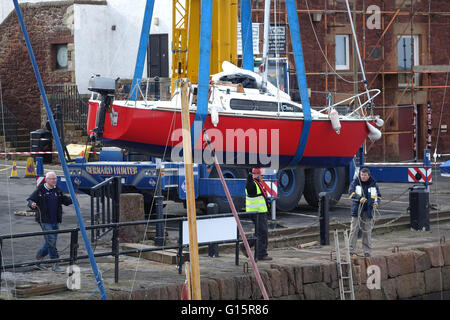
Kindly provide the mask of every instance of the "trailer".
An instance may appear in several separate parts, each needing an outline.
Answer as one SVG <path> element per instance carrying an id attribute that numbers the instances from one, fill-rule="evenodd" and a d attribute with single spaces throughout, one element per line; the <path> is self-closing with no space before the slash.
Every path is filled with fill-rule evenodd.
<path id="1" fill-rule="evenodd" d="M 424 157 L 423 162 L 366 163 L 362 146 L 359 152 L 349 166 L 344 167 L 295 169 L 279 170 L 276 175 L 277 179 L 278 192 L 277 207 L 278 211 L 289 211 L 294 210 L 303 196 L 308 204 L 316 209 L 319 204 L 319 195 L 322 191 L 328 193 L 330 200 L 330 207 L 335 206 L 339 201 L 342 195 L 347 193 L 349 185 L 361 168 L 365 167 L 369 169 L 373 178 L 378 182 L 387 183 L 401 183 L 422 184 L 426 187 L 432 183 L 432 175 L 430 155 L 430 150 L 424 150 Z"/>
<path id="2" fill-rule="evenodd" d="M 143 155 L 133 153 L 125 156 L 120 148 L 109 147 L 101 149 L 99 161 L 91 162 L 86 162 L 83 157 L 76 158 L 75 162 L 68 165 L 70 176 L 73 184 L 78 192 L 89 194 L 92 187 L 113 176 L 121 178 L 122 193 L 141 193 L 144 197 L 145 213 L 149 215 L 155 193 L 160 184 L 161 192 L 165 200 L 186 203 L 186 187 L 184 167 L 184 163 L 178 162 L 165 162 Z M 217 203 L 219 212 L 229 212 L 229 207 L 224 190 L 213 165 L 194 164 L 194 183 L 195 197 L 200 209 L 206 210 L 207 203 Z M 245 211 L 245 184 L 249 172 L 245 169 L 240 168 L 224 167 L 223 173 L 235 205 L 237 209 Z M 272 191 L 270 201 L 276 200 L 276 184 L 272 182 L 276 180 L 275 172 L 267 171 L 265 177 L 265 183 Z M 58 184 L 64 192 L 68 192 L 65 177 L 58 177 Z M 39 170 L 42 174 L 43 170 Z"/>

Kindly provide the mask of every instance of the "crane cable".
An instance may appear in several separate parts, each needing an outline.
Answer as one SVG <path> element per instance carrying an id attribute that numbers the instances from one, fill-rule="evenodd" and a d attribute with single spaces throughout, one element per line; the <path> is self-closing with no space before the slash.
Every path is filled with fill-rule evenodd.
<path id="1" fill-rule="evenodd" d="M 14 241 L 12 237 L 13 232 L 12 231 L 12 224 L 11 209 L 10 186 L 9 180 L 5 173 L 6 182 L 7 194 L 8 204 L 9 224 L 11 237 L 10 242 L 11 240 L 11 250 L 13 269 L 13 273 L 16 273 L 15 267 L 14 252 Z M 4 147 L 6 153 L 6 142 L 5 119 L 4 106 L 3 99 L 1 78 L 0 80 L 0 100 L 2 112 L 2 121 L 3 139 Z M 4 266 L 3 259 L 4 255 L 3 254 L 3 249 L 0 245 L 1 257 L 2 260 L 0 265 Z M 6 286 L 8 290 L 8 284 L 6 278 L 5 280 Z M 16 285 L 16 280 L 14 276 L 14 288 Z M 6 164 L 7 158 L 5 154 L 5 166 Z M 0 282 L 0 291 L 1 289 L 1 280 Z"/>
<path id="2" fill-rule="evenodd" d="M 176 110 L 173 113 L 171 125 L 168 132 L 169 132 L 168 136 L 167 136 L 165 148 L 163 154 L 162 160 L 165 158 L 171 134 L 175 121 Z M 131 288 L 129 296 L 130 301 L 132 297 L 132 294 L 136 280 L 137 273 L 141 258 L 142 252 L 143 251 L 139 251 L 138 262 L 137 262 L 135 270 Z M 143 233 L 143 237 L 141 243 L 143 243 L 146 237 L 147 231 L 149 226 L 150 218 L 153 207 L 155 201 L 155 197 L 153 196 L 151 205 L 150 206 L 150 214 L 148 215 L 147 222 L 145 226 L 145 229 Z M 157 178 L 156 187 L 160 186 L 161 182 L 161 169 Z M 165 234 L 166 226 L 166 222 L 164 222 L 164 226 L 163 231 Z M 169 191 L 167 195 L 167 201 L 169 197 Z M 176 104 L 178 103 L 178 99 L 176 99 Z M 166 217 L 167 215 L 167 210 L 166 212 Z M 176 105 L 175 104 L 175 109 L 176 109 Z"/>

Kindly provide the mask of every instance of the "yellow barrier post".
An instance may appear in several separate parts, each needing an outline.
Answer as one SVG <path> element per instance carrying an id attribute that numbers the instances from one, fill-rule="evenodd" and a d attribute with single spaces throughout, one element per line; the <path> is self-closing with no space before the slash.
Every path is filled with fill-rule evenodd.
<path id="1" fill-rule="evenodd" d="M 36 176 L 36 166 L 33 158 L 28 156 L 27 161 L 25 173 L 25 178 L 35 178 Z"/>
<path id="2" fill-rule="evenodd" d="M 18 175 L 16 162 L 14 159 L 13 163 L 10 177 L 12 179 L 17 179 L 19 178 Z"/>

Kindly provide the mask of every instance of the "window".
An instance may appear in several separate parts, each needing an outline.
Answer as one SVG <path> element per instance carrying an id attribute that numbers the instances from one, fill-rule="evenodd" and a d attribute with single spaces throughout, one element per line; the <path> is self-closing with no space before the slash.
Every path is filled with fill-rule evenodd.
<path id="1" fill-rule="evenodd" d="M 256 110 L 260 111 L 271 112 L 278 112 L 278 105 L 276 102 L 258 101 L 256 103 Z"/>
<path id="2" fill-rule="evenodd" d="M 350 54 L 349 45 L 349 35 L 336 35 L 335 38 L 335 52 L 336 70 L 349 70 L 350 68 L 349 58 Z"/>
<path id="3" fill-rule="evenodd" d="M 59 70 L 60 69 L 67 69 L 68 67 L 68 55 L 67 44 L 56 44 L 58 45 L 54 45 L 55 63 L 55 69 Z"/>
<path id="4" fill-rule="evenodd" d="M 234 110 L 258 111 L 274 112 L 278 112 L 278 106 L 276 102 L 258 101 L 249 100 L 241 99 L 231 99 L 230 103 L 230 107 Z"/>
<path id="5" fill-rule="evenodd" d="M 381 59 L 382 57 L 382 48 L 380 47 L 369 47 L 369 59 Z"/>
<path id="6" fill-rule="evenodd" d="M 404 36 L 399 36 L 399 40 L 397 44 L 398 54 L 398 71 L 408 71 L 412 70 L 412 67 L 419 64 L 419 54 L 418 35 L 406 35 Z M 399 73 L 398 80 L 399 86 L 407 86 L 411 84 L 411 74 L 407 73 Z M 418 74 L 416 74 L 414 78 L 414 85 L 418 85 Z"/>
<path id="7" fill-rule="evenodd" d="M 231 99 L 230 103 L 230 107 L 234 110 L 247 110 L 251 111 L 255 110 L 255 105 L 253 101 L 252 100 L 236 99 Z"/>

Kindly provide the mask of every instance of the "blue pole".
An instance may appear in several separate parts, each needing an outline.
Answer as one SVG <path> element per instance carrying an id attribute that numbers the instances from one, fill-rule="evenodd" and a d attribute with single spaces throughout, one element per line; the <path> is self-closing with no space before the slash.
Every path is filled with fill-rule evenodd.
<path id="1" fill-rule="evenodd" d="M 201 136 L 203 126 L 208 114 L 208 105 L 210 66 L 211 44 L 212 13 L 213 5 L 212 0 L 202 0 L 201 5 L 200 44 L 199 67 L 198 78 L 198 105 L 197 110 L 191 130 L 192 142 L 192 148 Z"/>
<path id="2" fill-rule="evenodd" d="M 96 279 L 99 290 L 100 290 L 102 299 L 106 300 L 106 295 L 101 276 L 96 263 L 84 225 L 77 199 L 76 198 L 73 186 L 67 166 L 64 154 L 56 126 L 49 104 L 43 84 L 42 80 L 31 45 L 26 27 L 17 0 L 13 0 L 15 8 L 26 44 L 28 49 L 29 55 L 43 100 L 46 111 L 55 141 L 58 153 L 67 183 L 68 188 L 74 205 L 79 225 L 89 258 L 94 275 Z"/>
<path id="3" fill-rule="evenodd" d="M 288 15 L 289 26 L 291 37 L 291 41 L 293 49 L 297 76 L 304 116 L 304 123 L 298 147 L 296 154 L 289 164 L 289 166 L 294 166 L 298 165 L 303 156 L 304 151 L 306 146 L 312 121 L 311 117 L 310 104 L 307 88 L 306 73 L 302 48 L 301 41 L 300 29 L 297 12 L 296 1 L 294 0 L 286 0 L 286 7 Z"/>
<path id="4" fill-rule="evenodd" d="M 138 86 L 140 86 L 140 82 L 142 78 L 143 71 L 147 50 L 149 37 L 152 18 L 154 5 L 154 0 L 147 0 L 142 28 L 141 32 L 140 41 L 137 57 L 131 90 L 130 100 L 136 101 L 139 94 Z"/>
<path id="5" fill-rule="evenodd" d="M 44 176 L 43 159 L 43 157 L 36 157 L 36 175 L 40 177 Z"/>
<path id="6" fill-rule="evenodd" d="M 254 71 L 253 41 L 252 36 L 251 0 L 241 0 L 241 36 L 242 42 L 243 64 L 243 68 L 250 71 Z"/>

